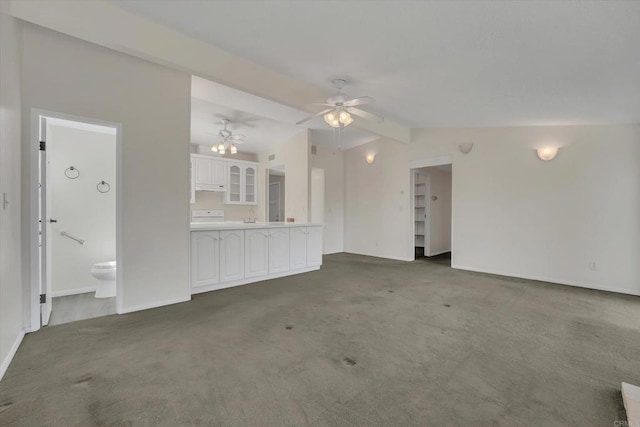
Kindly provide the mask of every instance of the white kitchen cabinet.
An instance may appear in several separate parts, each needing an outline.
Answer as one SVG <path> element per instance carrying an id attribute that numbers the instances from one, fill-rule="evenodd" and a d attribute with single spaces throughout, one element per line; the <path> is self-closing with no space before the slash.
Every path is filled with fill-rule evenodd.
<path id="1" fill-rule="evenodd" d="M 272 225 L 219 223 L 221 224 L 192 225 L 191 236 L 191 290 L 193 294 L 256 282 L 269 279 L 318 270 L 322 263 L 322 226 L 299 224 L 290 225 L 282 224 Z"/>
<path id="2" fill-rule="evenodd" d="M 220 265 L 220 282 L 230 281 L 239 280 L 244 278 L 244 241 L 244 230 L 222 230 L 220 233 L 220 249 L 219 253 Z"/>
<path id="3" fill-rule="evenodd" d="M 190 161 L 190 204 L 196 203 L 195 202 L 195 159 L 191 158 Z"/>
<path id="4" fill-rule="evenodd" d="M 197 286 L 209 285 L 218 283 L 220 279 L 219 260 L 219 239 L 220 231 L 198 231 L 191 234 L 191 283 L 192 287 Z"/>
<path id="5" fill-rule="evenodd" d="M 252 162 L 229 161 L 228 168 L 228 189 L 225 200 L 225 204 L 257 204 L 257 178 L 258 168 L 256 163 Z"/>
<path id="6" fill-rule="evenodd" d="M 269 273 L 269 229 L 247 229 L 245 232 L 245 278 L 264 276 Z"/>
<path id="7" fill-rule="evenodd" d="M 269 231 L 269 251 L 268 256 L 269 270 L 269 274 L 285 272 L 289 270 L 290 266 L 290 230 L 287 228 L 275 228 L 270 230 Z"/>
<path id="8" fill-rule="evenodd" d="M 219 159 L 203 155 L 192 154 L 191 157 L 195 167 L 195 190 L 216 191 L 227 191 L 227 161 L 223 159 Z"/>
<path id="9" fill-rule="evenodd" d="M 307 227 L 293 227 L 290 232 L 290 269 L 292 270 L 306 268 L 307 264 Z"/>
<path id="10" fill-rule="evenodd" d="M 322 252 L 323 248 L 322 239 L 322 226 L 312 226 L 306 228 L 307 236 L 307 267 L 316 266 L 320 266 L 322 263 Z"/>

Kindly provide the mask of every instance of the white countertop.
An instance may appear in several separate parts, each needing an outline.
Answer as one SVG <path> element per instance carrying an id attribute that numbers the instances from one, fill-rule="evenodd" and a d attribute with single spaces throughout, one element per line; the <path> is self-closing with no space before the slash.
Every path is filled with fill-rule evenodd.
<path id="1" fill-rule="evenodd" d="M 285 222 L 262 222 L 250 223 L 226 221 L 224 222 L 192 222 L 189 228 L 193 231 L 202 230 L 217 230 L 240 229 L 279 228 L 302 227 L 315 226 L 321 226 L 324 224 L 310 223 L 301 223 L 295 222 L 291 223 Z"/>

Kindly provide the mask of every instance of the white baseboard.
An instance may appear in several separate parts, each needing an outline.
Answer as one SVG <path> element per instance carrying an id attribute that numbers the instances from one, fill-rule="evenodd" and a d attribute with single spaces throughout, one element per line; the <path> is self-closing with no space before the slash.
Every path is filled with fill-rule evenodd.
<path id="1" fill-rule="evenodd" d="M 640 387 L 623 382 L 621 385 L 621 391 L 624 405 L 627 416 L 628 426 L 631 427 L 635 427 L 640 426 Z"/>
<path id="2" fill-rule="evenodd" d="M 414 261 L 414 258 L 402 257 L 389 256 L 385 256 L 378 254 L 366 253 L 362 252 L 346 251 L 344 253 L 373 257 L 377 258 L 394 260 L 401 261 Z"/>
<path id="3" fill-rule="evenodd" d="M 442 254 L 451 252 L 450 248 L 449 250 L 445 250 L 432 253 L 428 254 L 430 255 L 425 255 L 426 257 L 430 257 L 437 256 Z"/>
<path id="4" fill-rule="evenodd" d="M 640 296 L 640 290 L 636 289 L 612 287 L 603 287 L 595 285 L 588 285 L 574 281 L 570 281 L 550 278 L 549 277 L 530 275 L 526 275 L 509 272 L 491 271 L 474 267 L 470 267 L 456 264 L 457 265 L 452 265 L 452 268 L 463 270 L 497 275 L 531 280 L 563 285 L 583 288 L 631 295 Z"/>
<path id="5" fill-rule="evenodd" d="M 321 266 L 315 266 L 313 267 L 308 267 L 303 269 L 295 270 L 263 276 L 241 279 L 236 281 L 199 286 L 191 288 L 191 295 L 196 294 L 233 287 L 240 286 L 252 283 L 273 279 L 319 270 Z"/>
<path id="6" fill-rule="evenodd" d="M 86 287 L 76 288 L 72 289 L 56 291 L 52 291 L 52 298 L 80 294 L 86 293 L 95 292 L 97 288 L 97 286 L 88 286 Z"/>
<path id="7" fill-rule="evenodd" d="M 192 297 L 188 296 L 179 298 L 146 304 L 128 307 L 124 307 L 122 311 L 117 314 L 124 314 L 129 313 L 146 310 L 174 304 L 186 302 L 190 301 Z"/>
<path id="8" fill-rule="evenodd" d="M 20 345 L 23 340 L 25 333 L 23 329 L 18 335 L 15 340 L 9 352 L 5 358 L 0 365 L 0 379 L 1 381 L 8 368 Z"/>

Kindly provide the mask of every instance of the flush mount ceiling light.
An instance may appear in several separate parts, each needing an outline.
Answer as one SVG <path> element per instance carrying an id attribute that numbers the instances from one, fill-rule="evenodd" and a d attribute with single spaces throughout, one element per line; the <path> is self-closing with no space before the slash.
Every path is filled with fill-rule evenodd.
<path id="1" fill-rule="evenodd" d="M 229 119 L 224 118 L 220 121 L 224 128 L 217 133 L 220 138 L 220 142 L 213 144 L 211 148 L 211 152 L 216 152 L 222 155 L 226 154 L 228 149 L 231 154 L 235 154 L 238 152 L 237 147 L 238 144 L 242 144 L 244 141 L 244 135 L 234 134 L 229 130 L 227 128 L 228 123 L 230 122 Z"/>
<path id="2" fill-rule="evenodd" d="M 312 119 L 319 116 L 323 116 L 326 123 L 333 128 L 338 129 L 344 128 L 354 121 L 352 114 L 366 120 L 377 122 L 382 122 L 384 118 L 355 107 L 361 105 L 368 104 L 374 102 L 373 98 L 366 96 L 350 99 L 346 95 L 342 93 L 342 90 L 347 84 L 349 80 L 340 78 L 331 81 L 337 91 L 337 95 L 331 97 L 324 103 L 312 104 L 328 107 L 330 107 L 295 123 L 299 125 Z"/>
<path id="3" fill-rule="evenodd" d="M 544 161 L 549 161 L 556 157 L 557 154 L 559 149 L 558 147 L 549 146 L 545 146 L 537 149 L 537 154 L 540 159 Z"/>

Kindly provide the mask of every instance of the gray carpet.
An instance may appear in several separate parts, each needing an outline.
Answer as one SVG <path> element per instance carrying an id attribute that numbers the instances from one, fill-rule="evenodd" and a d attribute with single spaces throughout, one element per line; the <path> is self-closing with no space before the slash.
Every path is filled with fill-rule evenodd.
<path id="1" fill-rule="evenodd" d="M 640 384 L 640 298 L 543 283 L 459 271 L 431 262 L 406 263 L 342 254 L 327 256 L 320 271 L 199 295 L 190 302 L 133 314 L 110 316 L 50 327 L 26 337 L 0 387 L 0 425 L 88 426 L 92 425 L 335 426 L 484 425 L 609 426 L 625 417 L 619 390 L 621 381 Z"/>

